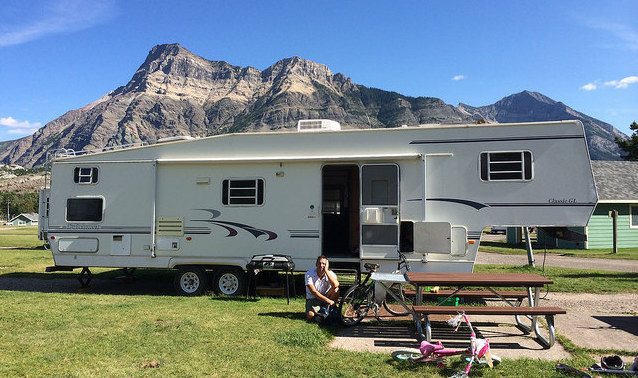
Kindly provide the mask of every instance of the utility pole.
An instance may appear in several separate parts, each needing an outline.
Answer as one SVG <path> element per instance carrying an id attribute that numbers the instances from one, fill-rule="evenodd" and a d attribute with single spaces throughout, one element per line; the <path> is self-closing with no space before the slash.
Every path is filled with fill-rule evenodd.
<path id="1" fill-rule="evenodd" d="M 618 251 L 617 240 L 617 226 L 618 210 L 613 210 L 609 212 L 609 215 L 612 219 L 612 225 L 613 229 L 612 233 L 613 241 L 613 252 L 615 255 Z"/>
<path id="2" fill-rule="evenodd" d="M 9 206 L 10 202 L 8 198 L 7 201 L 7 221 L 6 219 L 7 223 L 10 219 L 9 210 Z"/>

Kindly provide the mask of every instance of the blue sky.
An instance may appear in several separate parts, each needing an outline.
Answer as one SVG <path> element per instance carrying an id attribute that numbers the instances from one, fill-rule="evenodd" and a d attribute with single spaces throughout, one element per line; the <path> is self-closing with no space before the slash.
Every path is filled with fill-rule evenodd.
<path id="1" fill-rule="evenodd" d="M 577 110 L 611 124 L 630 135 L 629 124 L 638 118 L 638 4 L 636 0 L 519 1 L 504 0 L 482 1 L 376 1 L 275 1 L 259 0 L 193 1 L 109 0 L 91 1 L 69 0 L 3 0 L 0 4 L 0 141 L 23 137 L 68 111 L 88 104 L 129 81 L 154 44 L 176 43 L 207 59 L 264 69 L 283 58 L 297 56 L 327 65 L 335 73 L 343 73 L 355 83 L 408 95 L 437 97 L 454 106 L 461 102 L 475 106 L 489 105 L 508 95 L 525 90 L 538 91 Z"/>

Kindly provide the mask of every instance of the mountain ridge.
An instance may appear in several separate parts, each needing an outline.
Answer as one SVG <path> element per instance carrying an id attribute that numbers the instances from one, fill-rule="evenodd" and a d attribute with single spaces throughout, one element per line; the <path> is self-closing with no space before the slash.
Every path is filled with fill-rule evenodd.
<path id="1" fill-rule="evenodd" d="M 491 105 L 476 107 L 460 103 L 457 108 L 476 119 L 481 118 L 488 122 L 495 123 L 538 122 L 553 120 L 558 121 L 576 119 L 580 120 L 584 125 L 592 159 L 597 160 L 620 160 L 621 151 L 614 141 L 616 137 L 623 139 L 628 137 L 611 125 L 575 110 L 563 103 L 554 100 L 540 93 L 526 90 L 506 97 Z"/>
<path id="2" fill-rule="evenodd" d="M 161 138 L 178 135 L 206 136 L 234 132 L 278 130 L 295 127 L 298 119 L 323 118 L 333 119 L 350 128 L 369 128 L 438 123 L 457 124 L 474 122 L 478 117 L 494 123 L 507 118 L 530 122 L 540 114 L 549 117 L 563 117 L 567 114 L 584 121 L 593 156 L 619 160 L 619 151 L 613 142 L 613 135 L 625 136 L 612 126 L 576 111 L 537 92 L 526 91 L 504 98 L 492 105 L 478 107 L 462 104 L 454 107 L 435 97 L 413 97 L 356 84 L 342 73 L 333 73 L 327 66 L 295 56 L 279 60 L 262 71 L 256 68 L 235 66 L 223 61 L 211 61 L 197 55 L 178 44 L 155 45 L 128 82 L 81 108 L 69 111 L 45 125 L 32 135 L 13 141 L 0 144 L 0 161 L 5 164 L 16 164 L 29 167 L 45 164 L 47 151 L 59 148 L 94 149 L 138 142 L 153 143 Z"/>

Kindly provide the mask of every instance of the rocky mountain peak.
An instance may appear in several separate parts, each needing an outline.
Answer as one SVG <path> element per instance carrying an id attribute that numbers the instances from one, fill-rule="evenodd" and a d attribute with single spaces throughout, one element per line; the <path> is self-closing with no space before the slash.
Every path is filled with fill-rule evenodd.
<path id="1" fill-rule="evenodd" d="M 317 63 L 296 56 L 289 58 L 283 59 L 268 67 L 263 73 L 264 77 L 274 78 L 283 75 L 293 75 L 306 76 L 313 79 L 324 81 L 328 78 L 332 78 L 333 74 L 327 66 Z"/>
<path id="2" fill-rule="evenodd" d="M 326 118 L 340 122 L 344 128 L 377 128 L 438 123 L 452 124 L 469 123 L 481 117 L 489 122 L 523 122 L 574 119 L 581 119 L 585 125 L 593 158 L 618 159 L 613 137 L 621 134 L 611 126 L 580 113 L 537 92 L 524 91 L 504 98 L 493 105 L 477 107 L 461 104 L 456 108 L 432 97 L 412 97 L 355 84 L 343 74 L 333 74 L 328 66 L 295 56 L 280 60 L 262 71 L 253 67 L 238 67 L 223 61 L 211 61 L 194 54 L 177 43 L 154 46 L 129 82 L 80 109 L 70 111 L 47 124 L 31 136 L 0 144 L 0 162 L 7 164 L 16 163 L 28 167 L 44 164 L 47 150 L 60 148 L 93 149 L 139 142 L 153 143 L 159 138 L 180 135 L 203 136 L 228 133 L 293 129 L 299 119 Z"/>
<path id="3" fill-rule="evenodd" d="M 509 123 L 555 121 L 579 119 L 584 125 L 592 159 L 597 160 L 619 160 L 621 152 L 614 141 L 616 136 L 624 140 L 625 135 L 611 125 L 588 116 L 573 109 L 561 102 L 556 101 L 540 93 L 526 90 L 503 98 L 492 105 L 475 107 L 460 103 L 457 108 L 475 120 L 482 119 L 489 123 Z"/>

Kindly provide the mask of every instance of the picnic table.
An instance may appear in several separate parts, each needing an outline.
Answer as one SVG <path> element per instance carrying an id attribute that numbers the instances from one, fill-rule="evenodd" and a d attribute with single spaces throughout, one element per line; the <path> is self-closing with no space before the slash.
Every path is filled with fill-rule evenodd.
<path id="1" fill-rule="evenodd" d="M 497 273 L 436 273 L 408 272 L 405 279 L 416 288 L 416 294 L 415 303 L 411 310 L 419 339 L 431 341 L 431 325 L 429 316 L 435 314 L 449 314 L 453 315 L 462 312 L 469 314 L 492 315 L 515 315 L 517 327 L 525 333 L 531 333 L 532 328 L 537 338 L 542 345 L 548 348 L 552 346 L 555 342 L 554 316 L 558 314 L 566 314 L 565 310 L 557 307 L 539 307 L 539 300 L 540 288 L 554 282 L 548 278 L 535 274 Z M 459 296 L 481 297 L 481 290 L 484 298 L 496 298 L 506 303 L 506 306 L 441 306 L 447 299 Z M 448 296 L 433 306 L 423 306 L 424 293 L 422 289 L 426 286 L 438 286 L 455 287 L 455 290 L 445 292 Z M 526 288 L 529 306 L 523 306 L 523 301 L 519 292 L 502 291 L 494 288 L 504 288 L 516 287 Z M 549 340 L 540 333 L 538 321 L 538 316 L 545 316 L 549 330 Z M 519 316 L 528 317 L 531 321 L 531 327 L 521 323 Z M 513 297 L 519 299 L 515 302 L 510 301 Z M 425 322 L 425 334 L 423 330 L 423 322 Z M 466 290 L 469 286 L 473 290 Z"/>

